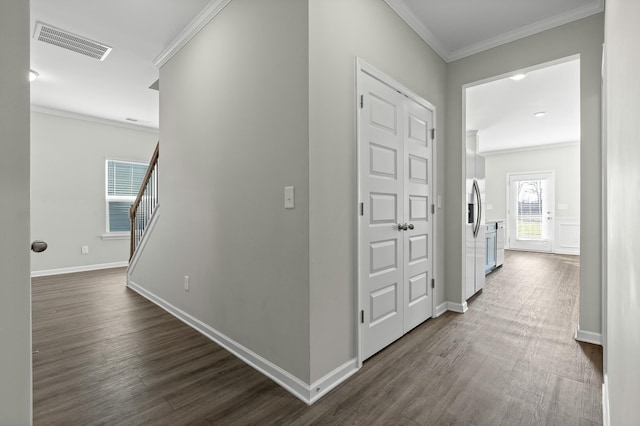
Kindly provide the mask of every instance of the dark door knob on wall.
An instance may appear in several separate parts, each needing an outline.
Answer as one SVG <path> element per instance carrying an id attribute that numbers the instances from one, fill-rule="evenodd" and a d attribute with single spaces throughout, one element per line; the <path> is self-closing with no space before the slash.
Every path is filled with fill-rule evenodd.
<path id="1" fill-rule="evenodd" d="M 31 246 L 31 250 L 34 252 L 39 253 L 44 251 L 47 249 L 48 245 L 45 241 L 37 240 L 36 240 L 32 242 Z"/>

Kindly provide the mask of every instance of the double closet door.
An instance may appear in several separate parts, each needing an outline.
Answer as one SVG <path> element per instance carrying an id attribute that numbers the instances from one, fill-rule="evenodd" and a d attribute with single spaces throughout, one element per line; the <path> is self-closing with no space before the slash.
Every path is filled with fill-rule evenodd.
<path id="1" fill-rule="evenodd" d="M 433 269 L 432 174 L 433 111 L 425 101 L 423 105 L 360 69 L 358 77 L 360 95 L 359 114 L 359 220 L 359 274 L 361 355 L 364 360 L 399 338 L 433 314 L 432 273 Z"/>

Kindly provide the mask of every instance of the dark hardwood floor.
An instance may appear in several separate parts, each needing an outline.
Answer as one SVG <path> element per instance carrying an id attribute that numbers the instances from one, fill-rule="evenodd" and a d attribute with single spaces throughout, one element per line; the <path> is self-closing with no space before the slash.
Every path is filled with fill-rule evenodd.
<path id="1" fill-rule="evenodd" d="M 470 301 L 470 310 L 464 315 L 448 313 L 426 322 L 366 362 L 357 374 L 310 407 L 205 337 L 125 287 L 125 271 L 121 269 L 37 278 L 33 279 L 33 337 L 34 425 L 122 425 L 243 424 L 480 425 L 592 425 L 601 423 L 602 348 L 574 341 L 578 315 L 578 257 L 514 252 L 507 252 L 506 265 L 489 275 L 484 292 Z"/>

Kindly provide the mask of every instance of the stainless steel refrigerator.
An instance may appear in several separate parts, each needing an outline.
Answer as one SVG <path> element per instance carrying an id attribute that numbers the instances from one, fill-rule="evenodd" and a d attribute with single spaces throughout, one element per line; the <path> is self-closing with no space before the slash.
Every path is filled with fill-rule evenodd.
<path id="1" fill-rule="evenodd" d="M 484 287 L 485 280 L 486 249 L 484 200 L 485 194 L 485 159 L 477 153 L 477 132 L 469 132 L 467 136 L 466 159 L 466 204 L 467 208 L 465 234 L 466 232 L 466 288 L 465 299 L 470 298 Z"/>

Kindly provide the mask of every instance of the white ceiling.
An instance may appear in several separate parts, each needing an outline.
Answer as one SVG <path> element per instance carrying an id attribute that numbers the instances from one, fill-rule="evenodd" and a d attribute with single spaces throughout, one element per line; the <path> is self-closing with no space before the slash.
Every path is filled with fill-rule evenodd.
<path id="1" fill-rule="evenodd" d="M 31 105 L 107 119 L 126 123 L 128 118 L 139 120 L 136 124 L 158 128 L 159 112 L 158 92 L 148 88 L 158 77 L 158 70 L 153 64 L 153 59 L 160 54 L 206 5 L 209 0 L 55 0 L 31 0 L 31 67 L 41 75 L 31 86 Z M 112 51 L 103 62 L 54 46 L 33 39 L 36 20 L 113 47 Z"/>
<path id="2" fill-rule="evenodd" d="M 466 129 L 480 131 L 478 152 L 485 152 L 580 141 L 580 65 L 579 58 L 571 61 L 528 72 L 524 80 L 514 81 L 508 77 L 468 88 L 466 92 Z M 546 112 L 545 116 L 537 118 L 533 116 L 537 112 Z"/>
<path id="3" fill-rule="evenodd" d="M 449 62 L 582 18 L 604 11 L 604 0 L 440 0 L 385 0 L 445 61 Z"/>
<path id="4" fill-rule="evenodd" d="M 152 62 L 204 8 L 213 4 L 218 0 L 31 0 L 31 35 L 37 20 L 113 47 L 109 56 L 102 62 L 31 39 L 31 68 L 39 72 L 40 76 L 31 86 L 31 102 L 34 109 L 63 111 L 127 123 L 127 117 L 139 121 L 135 124 L 153 128 L 158 128 L 159 114 L 158 92 L 147 88 L 158 78 L 158 69 Z M 447 62 L 558 25 L 596 13 L 603 10 L 603 0 L 384 0 Z"/>

